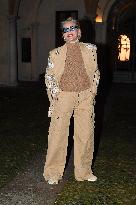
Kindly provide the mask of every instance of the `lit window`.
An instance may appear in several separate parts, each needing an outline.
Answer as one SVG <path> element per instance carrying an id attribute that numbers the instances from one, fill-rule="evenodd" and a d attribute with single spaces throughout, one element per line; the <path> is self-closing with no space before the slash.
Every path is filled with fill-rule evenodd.
<path id="1" fill-rule="evenodd" d="M 120 35 L 118 39 L 118 49 L 119 51 L 118 60 L 123 61 L 128 61 L 130 58 L 130 39 L 125 35 Z"/>

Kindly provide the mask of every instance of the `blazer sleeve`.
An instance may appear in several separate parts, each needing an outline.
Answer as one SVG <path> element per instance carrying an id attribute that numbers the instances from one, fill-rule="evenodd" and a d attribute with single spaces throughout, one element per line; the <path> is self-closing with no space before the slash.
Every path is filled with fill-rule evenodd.
<path id="1" fill-rule="evenodd" d="M 91 89 L 93 95 L 96 95 L 97 94 L 97 90 L 99 83 L 100 76 L 100 72 L 98 68 L 97 59 L 97 49 L 96 45 L 93 49 L 93 58 L 94 56 L 93 61 L 94 61 L 93 64 L 94 67 L 93 78 Z"/>
<path id="2" fill-rule="evenodd" d="M 52 102 L 52 99 L 56 96 L 59 91 L 59 86 L 58 88 L 57 82 L 55 78 L 53 70 L 54 68 L 54 64 L 52 56 L 52 52 L 50 52 L 49 55 L 48 60 L 48 64 L 46 69 L 45 78 L 45 83 L 48 97 L 50 102 Z"/>

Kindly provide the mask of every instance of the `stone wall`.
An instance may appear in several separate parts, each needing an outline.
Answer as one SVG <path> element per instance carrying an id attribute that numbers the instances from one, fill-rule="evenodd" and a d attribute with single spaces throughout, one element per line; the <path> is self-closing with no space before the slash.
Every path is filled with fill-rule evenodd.
<path id="1" fill-rule="evenodd" d="M 17 63 L 14 54 L 16 46 L 13 46 L 15 39 L 15 33 L 13 34 L 12 30 L 14 30 L 14 22 L 13 24 L 14 16 L 9 21 L 8 8 L 8 0 L 1 0 L 0 15 L 0 43 L 1 47 L 0 58 L 0 84 L 8 85 L 9 84 L 15 84 L 15 80 L 17 79 L 21 81 L 37 81 L 40 75 L 45 72 L 45 69 L 47 65 L 47 60 L 49 51 L 55 47 L 55 38 L 56 40 L 55 31 L 55 17 L 56 11 L 73 10 L 78 10 L 78 15 L 81 20 L 86 14 L 84 0 L 73 0 L 69 1 L 59 0 L 49 0 L 51 1 L 43 0 L 30 0 L 32 1 L 25 0 L 21 1 L 19 9 L 18 17 L 17 21 L 17 51 L 18 61 Z M 22 62 L 22 52 L 21 39 L 24 38 L 31 38 L 31 62 Z M 96 42 L 102 41 L 105 42 L 105 27 L 100 26 L 96 25 Z M 14 67 L 18 64 L 18 70 Z"/>
<path id="2" fill-rule="evenodd" d="M 0 85 L 7 85 L 9 82 L 9 31 L 8 14 L 8 0 L 1 0 L 0 5 Z"/>
<path id="3" fill-rule="evenodd" d="M 55 17 L 56 11 L 73 10 L 78 10 L 79 19 L 80 18 L 82 18 L 85 14 L 84 1 L 82 0 L 76 0 L 68 1 L 60 0 L 55 0 L 45 1 L 47 0 L 40 1 L 38 2 L 42 2 L 38 4 L 34 3 L 37 2 L 33 0 L 29 1 L 25 0 L 21 2 L 19 14 L 20 18 L 18 21 L 18 54 L 19 76 L 19 80 L 38 80 L 39 76 L 44 72 L 47 64 L 47 60 L 49 51 L 55 47 Z M 21 46 L 20 42 L 22 37 L 27 37 L 31 38 L 32 48 L 32 59 L 31 63 L 22 63 L 21 60 Z"/>

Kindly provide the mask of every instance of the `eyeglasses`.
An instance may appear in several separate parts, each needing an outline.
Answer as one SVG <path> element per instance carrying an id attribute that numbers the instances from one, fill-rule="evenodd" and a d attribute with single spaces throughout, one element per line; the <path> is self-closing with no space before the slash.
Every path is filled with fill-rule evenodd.
<path id="1" fill-rule="evenodd" d="M 69 32 L 74 31 L 80 27 L 76 26 L 70 26 L 70 28 L 63 27 L 62 29 L 63 33 L 65 33 Z"/>

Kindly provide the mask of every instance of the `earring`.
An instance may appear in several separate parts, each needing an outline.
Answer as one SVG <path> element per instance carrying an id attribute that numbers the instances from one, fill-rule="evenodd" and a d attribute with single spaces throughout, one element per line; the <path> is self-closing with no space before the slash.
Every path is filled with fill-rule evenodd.
<path id="1" fill-rule="evenodd" d="M 81 34 L 78 34 L 78 39 L 82 38 L 81 37 Z"/>

